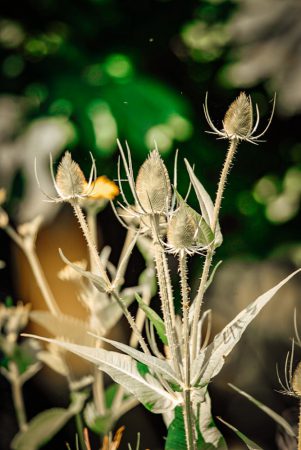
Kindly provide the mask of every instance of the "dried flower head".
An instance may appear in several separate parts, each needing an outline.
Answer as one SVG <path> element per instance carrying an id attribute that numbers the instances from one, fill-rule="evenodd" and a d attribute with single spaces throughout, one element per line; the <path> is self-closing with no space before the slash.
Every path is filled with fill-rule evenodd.
<path id="1" fill-rule="evenodd" d="M 150 154 L 147 160 L 142 165 L 139 170 L 136 182 L 136 191 L 139 202 L 139 205 L 143 212 L 151 214 L 153 213 L 157 214 L 161 214 L 167 211 L 170 205 L 171 199 L 171 185 L 166 167 L 157 149 L 154 149 Z"/>
<path id="2" fill-rule="evenodd" d="M 292 381 L 291 380 L 292 389 L 296 395 L 297 396 L 300 398 L 301 398 L 301 362 L 299 362 L 293 374 Z"/>
<path id="3" fill-rule="evenodd" d="M 70 202 L 87 197 L 91 194 L 91 187 L 93 179 L 96 177 L 96 171 L 95 162 L 91 154 L 92 164 L 88 184 L 79 165 L 74 161 L 72 159 L 70 152 L 66 151 L 59 164 L 56 176 L 54 176 L 53 169 L 53 164 L 51 154 L 50 157 L 50 167 L 53 183 L 58 197 L 52 197 L 44 193 L 44 194 L 50 201 L 58 203 L 59 202 Z M 37 174 L 36 172 L 37 183 L 40 185 Z"/>
<path id="4" fill-rule="evenodd" d="M 210 228 L 206 223 L 202 216 L 201 216 L 188 205 L 179 196 L 179 206 L 174 213 L 169 221 L 167 231 L 167 247 L 170 252 L 175 254 L 183 252 L 191 255 L 195 253 L 199 253 L 206 249 L 213 240 L 213 234 Z"/>
<path id="5" fill-rule="evenodd" d="M 253 126 L 253 105 L 250 96 L 248 96 L 242 91 L 239 96 L 235 99 L 226 112 L 223 122 L 223 129 L 219 130 L 215 127 L 210 117 L 208 109 L 208 95 L 206 94 L 204 109 L 206 120 L 213 131 L 208 133 L 216 134 L 221 138 L 231 140 L 235 140 L 237 141 L 244 140 L 254 144 L 260 142 L 260 138 L 265 134 L 271 123 L 273 117 L 275 106 L 275 96 L 274 99 L 272 112 L 266 127 L 261 133 L 255 135 L 259 124 L 259 110 L 257 104 L 255 105 L 256 115 L 256 120 Z"/>
<path id="6" fill-rule="evenodd" d="M 156 233 L 160 236 L 166 227 L 166 216 L 168 215 L 171 204 L 171 184 L 167 170 L 157 148 L 151 152 L 148 158 L 142 165 L 138 173 L 136 181 L 134 179 L 130 150 L 126 142 L 126 154 L 118 140 L 117 140 L 126 175 L 126 180 L 122 180 L 121 175 L 120 158 L 118 162 L 118 177 L 119 187 L 124 203 L 117 202 L 123 212 L 119 214 L 112 203 L 116 216 L 125 228 L 132 228 L 138 226 L 141 233 L 148 233 L 152 228 L 155 221 L 156 223 Z M 126 198 L 123 188 L 123 181 L 128 182 L 135 203 L 133 206 Z M 156 221 L 152 220 L 154 215 L 156 215 Z"/>

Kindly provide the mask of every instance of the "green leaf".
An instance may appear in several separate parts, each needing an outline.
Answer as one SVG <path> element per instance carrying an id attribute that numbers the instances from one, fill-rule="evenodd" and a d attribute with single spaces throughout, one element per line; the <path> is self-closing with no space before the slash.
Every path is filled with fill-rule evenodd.
<path id="1" fill-rule="evenodd" d="M 228 427 L 235 432 L 238 437 L 245 443 L 249 450 L 263 450 L 262 447 L 261 447 L 255 443 L 246 436 L 236 428 L 219 417 L 218 418 L 219 420 Z"/>
<path id="2" fill-rule="evenodd" d="M 86 399 L 86 395 L 82 393 L 76 393 L 68 409 L 60 408 L 55 408 L 44 411 L 36 416 L 29 422 L 27 431 L 19 432 L 14 438 L 11 444 L 11 448 L 14 450 L 36 450 L 49 441 L 74 415 L 80 412 Z"/>
<path id="3" fill-rule="evenodd" d="M 229 386 L 241 395 L 248 399 L 251 402 L 264 412 L 283 428 L 289 436 L 295 437 L 295 435 L 294 431 L 290 425 L 285 419 L 270 408 L 259 401 L 249 394 L 233 385 L 233 384 L 229 383 Z"/>
<path id="4" fill-rule="evenodd" d="M 168 346 L 168 343 L 166 335 L 165 325 L 163 321 L 159 315 L 150 307 L 144 303 L 141 297 L 136 292 L 135 296 L 141 308 L 145 313 L 147 317 L 154 326 L 157 332 L 159 337 L 164 344 Z"/>
<path id="5" fill-rule="evenodd" d="M 190 179 L 195 191 L 198 200 L 202 215 L 207 223 L 211 228 L 213 222 L 214 210 L 214 205 L 209 195 L 201 183 L 196 176 L 192 168 L 187 160 L 185 158 L 185 162 Z M 215 236 L 215 248 L 221 245 L 223 239 L 218 221 L 216 225 Z"/>
<path id="6" fill-rule="evenodd" d="M 184 421 L 183 415 L 183 411 L 182 407 L 178 406 L 175 410 L 175 416 L 168 429 L 168 433 L 165 446 L 165 450 L 187 450 Z M 205 442 L 204 438 L 198 430 L 197 449 L 200 450 L 226 450 L 225 442 L 222 436 L 216 446 L 214 444 Z M 216 428 L 212 419 L 211 424 L 211 428 Z"/>

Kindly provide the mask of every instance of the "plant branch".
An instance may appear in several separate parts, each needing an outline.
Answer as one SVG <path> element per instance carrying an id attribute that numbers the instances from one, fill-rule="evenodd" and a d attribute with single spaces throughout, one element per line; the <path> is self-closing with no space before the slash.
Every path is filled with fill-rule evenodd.
<path id="1" fill-rule="evenodd" d="M 209 272 L 214 253 L 214 248 L 212 245 L 207 252 L 204 264 L 200 283 L 197 295 L 195 301 L 194 317 L 193 318 L 191 338 L 192 346 L 192 351 L 191 356 L 193 360 L 196 357 L 197 339 L 197 334 L 198 322 L 200 318 L 203 299 L 209 275 Z M 226 184 L 228 175 L 230 171 L 232 162 L 237 148 L 238 142 L 235 138 L 230 143 L 220 178 L 215 202 L 211 226 L 214 236 L 216 231 L 220 209 L 224 191 Z"/>

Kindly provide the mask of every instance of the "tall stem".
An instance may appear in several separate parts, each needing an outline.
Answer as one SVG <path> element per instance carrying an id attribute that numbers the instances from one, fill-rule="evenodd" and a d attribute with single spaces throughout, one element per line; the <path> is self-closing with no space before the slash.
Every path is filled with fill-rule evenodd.
<path id="1" fill-rule="evenodd" d="M 207 252 L 204 264 L 200 283 L 197 295 L 195 301 L 195 307 L 193 320 L 191 337 L 192 345 L 192 358 L 193 360 L 196 356 L 198 323 L 200 317 L 202 304 L 210 269 L 214 252 L 214 248 L 210 247 Z M 236 139 L 230 141 L 227 155 L 224 164 L 221 174 L 218 186 L 214 208 L 211 226 L 214 235 L 215 234 L 224 191 L 231 165 L 237 148 L 238 142 Z"/>
<path id="2" fill-rule="evenodd" d="M 183 394 L 184 398 L 184 408 L 183 410 L 186 440 L 188 450 L 196 450 L 194 418 L 191 403 L 190 365 L 190 358 L 189 335 L 189 305 L 190 307 L 189 290 L 187 276 L 187 257 L 185 253 L 179 253 L 179 267 L 182 298 L 182 305 L 183 321 L 182 334 L 184 350 L 184 390 Z"/>
<path id="3" fill-rule="evenodd" d="M 169 291 L 168 290 L 167 283 L 171 281 L 166 279 L 166 272 L 164 269 L 164 261 L 165 255 L 160 244 L 157 238 L 154 242 L 154 249 L 156 268 L 158 279 L 162 310 L 164 322 L 166 327 L 167 339 L 175 369 L 178 377 L 182 378 L 181 374 L 179 348 L 176 344 L 175 335 L 175 328 L 172 327 L 170 304 L 168 296 Z"/>
<path id="4" fill-rule="evenodd" d="M 18 368 L 15 362 L 10 362 L 9 366 L 11 386 L 12 390 L 12 397 L 18 423 L 19 429 L 24 432 L 27 428 L 27 422 L 25 409 L 22 391 L 22 384 L 20 381 Z"/>
<path id="5" fill-rule="evenodd" d="M 77 202 L 73 201 L 71 204 L 73 208 L 74 213 L 78 220 L 84 236 L 86 240 L 88 247 L 89 251 L 92 256 L 97 269 L 100 275 L 109 287 L 110 282 L 106 272 L 100 260 L 98 252 L 96 248 L 95 243 L 92 238 L 85 218 L 81 208 Z"/>
<path id="6" fill-rule="evenodd" d="M 94 371 L 93 396 L 95 404 L 97 410 L 100 415 L 104 415 L 106 410 L 105 398 L 103 376 L 103 372 L 96 367 L 95 366 Z M 93 244 L 94 242 L 94 247 L 98 250 L 97 222 L 97 214 L 96 210 L 87 209 L 87 221 L 88 227 Z M 89 245 L 90 266 L 91 272 L 94 272 L 96 268 L 96 262 L 93 254 Z M 95 346 L 101 346 L 101 342 L 97 342 Z"/>
<path id="7" fill-rule="evenodd" d="M 26 241 L 21 238 L 9 224 L 5 229 L 7 233 L 11 238 L 23 251 L 28 261 L 34 276 L 48 308 L 51 313 L 56 316 L 60 315 L 60 310 L 58 306 L 50 288 L 47 282 L 42 268 L 39 260 L 36 253 L 33 241 L 26 246 Z"/>

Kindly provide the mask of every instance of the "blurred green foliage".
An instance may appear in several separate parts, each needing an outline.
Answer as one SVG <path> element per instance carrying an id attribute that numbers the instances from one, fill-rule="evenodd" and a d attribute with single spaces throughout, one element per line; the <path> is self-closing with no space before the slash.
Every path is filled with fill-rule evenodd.
<path id="1" fill-rule="evenodd" d="M 225 69 L 235 58 L 232 50 L 228 24 L 239 5 L 229 0 L 180 1 L 176 0 L 142 0 L 138 2 L 127 0 L 82 0 L 61 2 L 57 0 L 21 1 L 4 2 L 0 24 L 1 92 L 26 97 L 32 106 L 28 119 L 51 116 L 66 116 L 74 127 L 75 135 L 69 146 L 86 167 L 89 163 L 88 151 L 92 151 L 97 159 L 99 172 L 115 178 L 117 157 L 116 138 L 129 141 L 136 169 L 156 141 L 170 168 L 173 164 L 174 150 L 179 147 L 179 189 L 183 194 L 188 186 L 188 178 L 182 163 L 183 156 L 196 164 L 197 173 L 210 193 L 214 196 L 218 175 L 225 153 L 225 144 L 204 133 L 207 128 L 202 110 L 204 95 L 208 90 L 210 111 L 219 126 L 228 105 L 238 93 L 232 89 L 225 75 Z M 276 117 L 264 143 L 257 148 L 245 143 L 241 145 L 227 190 L 222 210 L 222 223 L 226 239 L 218 257 L 240 254 L 250 257 L 263 257 L 271 254 L 276 246 L 284 248 L 299 240 L 300 173 L 301 155 L 296 130 L 297 118 L 290 121 Z M 253 100 L 258 102 L 264 121 L 270 108 L 263 85 L 258 85 L 251 92 Z"/>

